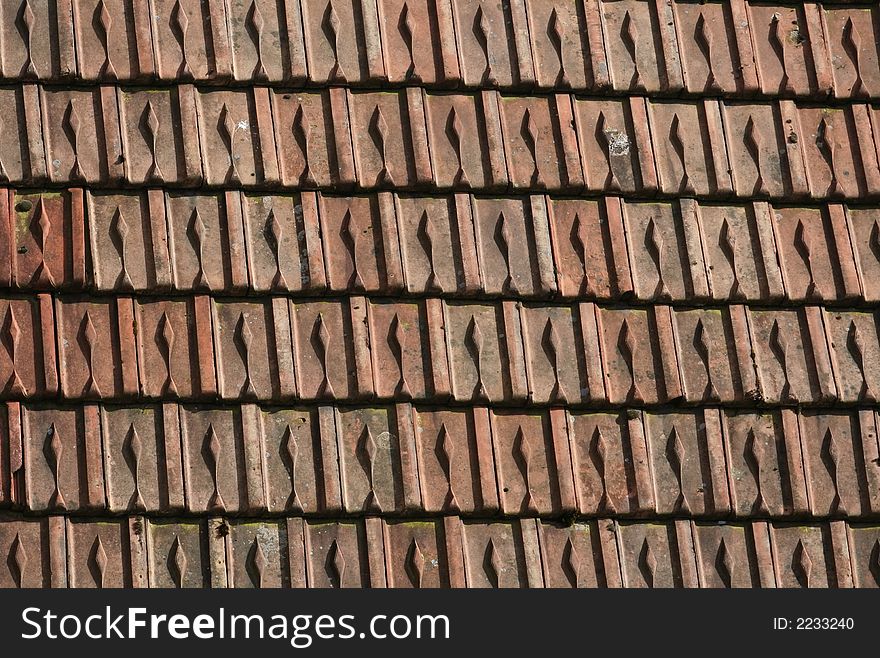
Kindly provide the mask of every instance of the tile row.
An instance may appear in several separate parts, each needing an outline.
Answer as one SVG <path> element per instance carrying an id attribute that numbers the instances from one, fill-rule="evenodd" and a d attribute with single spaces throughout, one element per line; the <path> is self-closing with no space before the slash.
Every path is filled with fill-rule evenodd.
<path id="1" fill-rule="evenodd" d="M 880 67 L 876 43 L 880 42 L 877 7 L 849 7 L 837 2 L 775 3 L 741 0 L 705 1 L 689 0 L 375 0 L 59 0 L 7 0 L 0 14 L 0 74 L 1 78 L 51 81 L 192 80 L 216 82 L 374 85 L 420 83 L 430 86 L 604 90 L 674 94 L 752 95 L 871 98 L 880 96 Z"/>
<path id="2" fill-rule="evenodd" d="M 9 556 L 0 568 L 0 587 L 148 588 L 527 588 L 876 588 L 880 582 L 876 558 L 880 547 L 880 526 L 841 522 L 797 524 L 755 521 L 735 525 L 692 522 L 624 523 L 604 519 L 567 526 L 539 520 L 485 521 L 449 517 L 416 521 L 370 518 L 353 521 L 316 521 L 293 518 L 277 520 L 156 520 L 133 516 L 126 519 L 18 518 L 0 517 L 0 554 Z"/>
<path id="3" fill-rule="evenodd" d="M 53 192 L 0 188 L 0 288 L 25 291 L 90 290 L 127 293 L 203 292 L 218 295 L 344 293 L 405 296 L 540 298 L 677 303 L 735 302 L 845 304 L 849 306 L 880 301 L 880 209 L 833 204 L 805 206 L 697 202 L 688 198 L 674 201 L 632 201 L 610 196 L 597 199 L 532 196 L 483 197 L 463 193 L 441 196 L 417 196 L 387 192 L 356 196 L 335 196 L 309 192 L 270 195 L 232 191 L 214 193 L 86 191 L 77 188 Z"/>
<path id="4" fill-rule="evenodd" d="M 405 403 L 381 407 L 262 407 L 250 404 L 227 408 L 172 404 L 133 406 L 105 405 L 56 406 L 8 403 L 0 409 L 0 506 L 34 512 L 188 514 L 305 514 L 311 516 L 455 514 L 484 517 L 521 516 L 740 518 L 873 518 L 880 514 L 880 457 L 877 410 L 831 411 L 766 411 L 719 409 L 639 411 L 512 410 L 479 406 L 461 409 L 415 406 Z"/>
<path id="5" fill-rule="evenodd" d="M 717 308 L 605 307 L 589 302 L 552 306 L 514 302 L 452 302 L 434 298 L 410 301 L 358 297 L 298 300 L 279 297 L 244 300 L 217 300 L 204 296 L 157 299 L 57 297 L 44 294 L 0 298 L 0 399 L 20 400 L 30 398 L 211 400 L 425 400 L 547 405 L 654 405 L 669 402 L 784 405 L 875 402 L 880 384 L 880 315 L 877 311 L 831 310 L 815 306 L 788 309 L 729 306 Z"/>
<path id="6" fill-rule="evenodd" d="M 62 88 L 25 84 L 0 88 L 0 113 L 8 118 L 0 142 L 0 179 L 20 185 L 43 183 L 113 185 L 225 186 L 269 189 L 281 187 L 320 188 L 502 190 L 530 189 L 684 196 L 734 196 L 752 198 L 872 198 L 880 196 L 880 108 L 858 103 L 833 108 L 791 101 L 738 102 L 707 99 L 581 98 L 565 93 L 530 97 L 502 95 L 495 91 L 449 93 L 413 88 L 366 92 L 338 87 L 322 90 L 218 89 L 187 84 L 157 89 L 116 87 Z"/>

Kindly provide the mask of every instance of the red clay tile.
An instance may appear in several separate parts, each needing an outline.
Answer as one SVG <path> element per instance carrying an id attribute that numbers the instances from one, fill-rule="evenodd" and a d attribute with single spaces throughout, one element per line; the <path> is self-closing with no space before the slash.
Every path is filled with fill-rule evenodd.
<path id="1" fill-rule="evenodd" d="M 706 100 L 702 102 L 675 102 L 653 101 L 648 105 L 653 145 L 656 156 L 661 189 L 665 193 L 687 196 L 715 194 L 723 194 L 730 191 L 729 166 L 726 160 L 718 106 L 714 101 Z M 723 156 L 723 168 L 715 167 L 714 158 Z"/>
<path id="2" fill-rule="evenodd" d="M 18 399 L 55 393 L 57 389 L 57 377 L 53 361 L 55 353 L 52 323 L 51 302 L 42 296 L 38 298 L 8 298 L 0 300 L 0 333 L 2 348 L 0 355 L 0 396 L 9 399 Z M 43 332 L 48 328 L 48 334 Z"/>
<path id="3" fill-rule="evenodd" d="M 615 413 L 569 413 L 569 433 L 579 512 L 583 514 L 625 514 L 653 508 L 653 492 L 643 490 L 640 485 L 649 478 L 643 429 L 638 415 L 633 420 Z"/>
<path id="4" fill-rule="evenodd" d="M 225 290 L 229 291 L 242 290 L 247 287 L 247 276 L 244 235 L 239 194 L 230 192 L 224 195 L 217 194 L 196 196 L 170 192 L 166 199 L 166 207 L 168 231 L 168 249 L 170 254 L 173 286 L 178 290 L 213 291 Z"/>
<path id="5" fill-rule="evenodd" d="M 376 291 L 387 285 L 387 270 L 381 266 L 387 264 L 383 252 L 383 240 L 385 228 L 394 224 L 395 218 L 381 215 L 383 207 L 376 196 L 334 197 L 321 195 L 319 209 L 329 286 L 334 291 Z"/>
<path id="6" fill-rule="evenodd" d="M 309 409 L 279 409 L 264 409 L 262 417 L 263 458 L 266 470 L 267 508 L 274 512 L 314 512 L 325 508 L 324 500 L 326 487 L 323 478 L 335 478 L 338 482 L 338 472 L 335 462 L 329 459 L 335 455 L 335 435 L 326 438 L 316 412 Z M 324 455 L 324 448 L 328 439 L 333 445 L 333 455 Z"/>
<path id="7" fill-rule="evenodd" d="M 234 0 L 227 4 L 227 21 L 230 31 L 230 44 L 234 77 L 238 81 L 274 82 L 287 78 L 286 64 L 290 57 L 289 40 L 300 35 L 299 30 L 287 32 L 284 7 L 274 0 Z M 300 24 L 294 27 L 301 29 Z"/>
<path id="8" fill-rule="evenodd" d="M 735 4 L 719 2 L 699 3 L 687 0 L 678 0 L 673 5 L 678 48 L 682 59 L 682 71 L 687 92 L 698 94 L 736 93 L 741 90 L 743 79 L 734 26 L 730 5 Z"/>
<path id="9" fill-rule="evenodd" d="M 690 262 L 703 259 L 700 250 L 692 247 L 694 239 L 687 234 L 693 227 L 680 219 L 681 211 L 675 205 L 668 203 L 628 203 L 623 206 L 623 215 L 628 239 L 629 257 L 636 296 L 641 299 L 662 301 L 692 297 L 697 284 L 691 280 Z"/>
<path id="10" fill-rule="evenodd" d="M 302 187 L 329 186 L 340 182 L 340 164 L 336 153 L 341 143 L 349 145 L 349 136 L 337 137 L 330 91 L 292 91 L 274 90 L 270 93 L 282 181 L 286 185 L 297 185 Z"/>
<path id="11" fill-rule="evenodd" d="M 444 535 L 442 521 L 436 520 L 428 522 L 393 521 L 382 521 L 386 560 L 385 568 L 389 587 L 424 589 L 450 587 L 449 562 L 447 555 L 449 538 Z"/>
<path id="12" fill-rule="evenodd" d="M 359 13 L 363 4 L 358 0 L 306 0 L 302 5 L 302 19 L 304 28 L 305 48 L 307 56 L 310 79 L 316 83 L 356 83 L 368 78 L 368 65 L 364 33 Z"/>
<path id="13" fill-rule="evenodd" d="M 111 398 L 137 394 L 137 363 L 135 354 L 132 300 L 125 298 L 114 300 L 56 300 L 61 389 L 64 396 L 70 398 Z"/>
<path id="14" fill-rule="evenodd" d="M 49 552 L 48 519 L 27 519 L 3 518 L 0 522 L 0 551 L 7 555 L 9 568 L 0 571 L 0 586 L 7 588 L 49 588 L 52 584 L 49 565 Z"/>
<path id="15" fill-rule="evenodd" d="M 199 80 L 210 79 L 218 73 L 211 53 L 216 48 L 211 27 L 221 28 L 225 38 L 226 24 L 225 16 L 215 12 L 224 8 L 222 4 L 209 5 L 196 0 L 151 0 L 152 29 L 157 75 L 161 80 Z"/>
<path id="16" fill-rule="evenodd" d="M 698 586 L 690 524 L 687 520 L 661 523 L 621 523 L 616 526 L 620 548 L 624 588 L 694 588 Z"/>
<path id="17" fill-rule="evenodd" d="M 852 557 L 852 568 L 854 579 L 854 586 L 858 588 L 875 588 L 880 586 L 880 574 L 875 566 L 877 551 L 877 543 L 880 538 L 877 528 L 864 524 L 853 524 L 849 527 L 848 540 Z"/>
<path id="18" fill-rule="evenodd" d="M 512 414 L 499 411 L 490 413 L 490 422 L 502 512 L 508 515 L 525 516 L 558 513 L 562 507 L 559 481 L 565 477 L 565 472 L 557 466 L 552 445 L 553 438 L 549 429 L 549 418 L 547 414 L 532 413 L 528 414 Z M 569 450 L 567 444 L 563 448 Z"/>
<path id="19" fill-rule="evenodd" d="M 800 134 L 812 198 L 835 198 L 845 196 L 863 196 L 867 191 L 863 168 L 859 151 L 853 113 L 845 108 L 833 108 L 810 106 L 799 106 Z"/>
<path id="20" fill-rule="evenodd" d="M 499 99 L 506 162 L 512 185 L 515 189 L 555 189 L 577 187 L 571 183 L 580 173 L 567 170 L 566 153 L 563 143 L 563 134 L 570 129 L 570 125 L 564 125 L 559 119 L 554 97 L 503 97 Z"/>
<path id="21" fill-rule="evenodd" d="M 58 193 L 46 192 L 10 191 L 7 202 L 11 279 L 8 283 L 24 289 L 48 290 L 69 287 L 82 287 L 86 280 L 86 248 L 82 190 L 72 189 Z"/>
<path id="22" fill-rule="evenodd" d="M 761 88 L 764 94 L 807 95 L 815 93 L 827 93 L 831 89 L 824 86 L 825 80 L 820 80 L 818 74 L 827 57 L 826 46 L 820 22 L 816 3 L 765 5 L 749 2 L 749 13 L 751 29 L 755 46 L 755 58 Z"/>
<path id="23" fill-rule="evenodd" d="M 826 34 L 834 86 L 834 95 L 838 98 L 860 98 L 875 97 L 880 89 L 880 66 L 876 44 L 878 39 L 877 24 L 878 20 L 876 7 L 862 7 L 858 8 L 823 6 L 821 11 L 824 29 Z"/>
<path id="24" fill-rule="evenodd" d="M 404 400 L 425 398 L 434 392 L 430 381 L 433 365 L 430 361 L 430 356 L 421 339 L 428 334 L 428 320 L 425 307 L 419 303 L 385 302 L 368 302 L 367 317 L 369 323 L 372 370 L 375 378 L 374 387 L 377 396 Z"/>
<path id="25" fill-rule="evenodd" d="M 261 293 L 296 291 L 320 288 L 324 277 L 324 266 L 319 234 L 319 228 L 307 211 L 304 197 L 288 196 L 242 195 L 242 208 L 246 239 L 251 289 Z"/>
<path id="26" fill-rule="evenodd" d="M 385 70 L 389 81 L 395 83 L 417 83 L 429 85 L 455 83 L 459 77 L 457 54 L 455 50 L 451 6 L 450 0 L 442 0 L 437 3 L 427 1 L 382 0 L 377 3 Z"/>
<path id="27" fill-rule="evenodd" d="M 195 92 L 192 86 L 183 85 L 171 91 L 153 90 L 120 90 L 118 96 L 127 181 L 134 184 L 157 184 L 169 183 L 198 184 L 201 180 L 202 175 L 194 109 Z"/>
<path id="28" fill-rule="evenodd" d="M 789 403 L 819 400 L 833 393 L 823 389 L 816 368 L 817 356 L 821 362 L 824 348 L 824 335 L 813 336 L 809 327 L 806 312 L 801 310 L 772 311 L 768 310 L 750 310 L 749 319 L 763 401 Z M 818 346 L 813 342 L 814 338 L 823 340 Z"/>
<path id="29" fill-rule="evenodd" d="M 591 190 L 614 192 L 651 192 L 657 189 L 656 173 L 652 146 L 648 138 L 644 99 L 639 98 L 619 99 L 602 98 L 574 99 L 574 116 L 578 133 L 578 139 L 587 188 Z"/>
<path id="30" fill-rule="evenodd" d="M 39 119 L 38 88 L 34 85 L 24 85 L 17 88 L 9 87 L 0 88 L 0 109 L 3 113 L 6 129 L 0 141 L 3 147 L 3 153 L 0 159 L 0 178 L 4 182 L 23 182 L 40 181 L 46 179 L 46 167 L 42 133 Z"/>
<path id="31" fill-rule="evenodd" d="M 271 117 L 268 113 L 268 102 L 263 113 L 259 103 L 260 93 L 255 91 L 225 90 L 199 91 L 196 102 L 199 120 L 199 133 L 206 184 L 213 185 L 249 186 L 272 182 L 272 172 L 278 172 L 273 140 L 272 147 L 268 153 L 261 142 L 262 138 L 272 139 L 271 128 Z"/>
<path id="32" fill-rule="evenodd" d="M 292 302 L 290 311 L 296 359 L 297 390 L 301 399 L 349 399 L 357 396 L 358 374 L 356 370 L 356 347 L 353 343 L 350 315 L 346 304 L 336 301 L 310 301 Z"/>
<path id="33" fill-rule="evenodd" d="M 856 415 L 840 413 L 819 413 L 810 411 L 799 414 L 799 422 L 806 479 L 812 515 L 817 516 L 859 516 L 878 506 L 878 496 L 868 490 L 864 468 L 865 458 L 863 442 L 872 441 L 876 444 L 875 435 L 862 436 Z"/>
<path id="34" fill-rule="evenodd" d="M 21 459 L 20 403 L 11 402 L 0 406 L 0 507 L 10 507 L 18 493 L 12 483 L 13 463 Z M 14 470 L 20 470 L 20 464 L 15 464 L 18 468 Z"/>
<path id="35" fill-rule="evenodd" d="M 731 174 L 736 195 L 743 197 L 777 197 L 790 196 L 795 193 L 789 182 L 788 163 L 784 157 L 786 137 L 783 124 L 778 115 L 776 107 L 769 103 L 725 103 L 721 105 L 728 153 L 731 161 Z"/>
<path id="36" fill-rule="evenodd" d="M 337 422 L 340 451 L 340 467 L 345 508 L 349 512 L 365 512 L 372 513 L 402 511 L 404 504 L 404 484 L 399 455 L 410 448 L 400 444 L 401 438 L 397 431 L 396 423 L 412 422 L 410 418 L 398 418 L 384 409 L 358 409 L 337 412 Z"/>
<path id="37" fill-rule="evenodd" d="M 90 241 L 94 284 L 100 290 L 130 291 L 135 290 L 150 290 L 170 285 L 170 277 L 167 236 L 164 218 L 165 206 L 163 198 L 157 208 L 146 195 L 131 193 L 114 193 L 90 192 L 88 196 Z"/>
<path id="38" fill-rule="evenodd" d="M 150 550 L 149 570 L 150 588 L 202 588 L 210 586 L 209 570 L 211 566 L 207 560 L 203 548 L 208 545 L 207 534 L 207 525 L 202 521 L 191 521 L 185 522 L 176 520 L 150 519 L 147 524 L 147 533 Z"/>
<path id="39" fill-rule="evenodd" d="M 655 487 L 656 511 L 661 514 L 725 515 L 729 509 L 729 496 L 724 460 L 720 421 L 716 410 L 708 409 L 698 413 L 646 414 L 645 419 L 647 445 Z"/>
<path id="40" fill-rule="evenodd" d="M 305 570 L 309 588 L 357 588 L 370 586 L 370 566 L 367 562 L 366 534 L 363 522 L 339 521 L 317 521 L 303 523 L 304 547 L 304 555 L 300 560 L 305 562 Z"/>
<path id="41" fill-rule="evenodd" d="M 658 51 L 653 35 L 653 18 L 649 3 L 628 2 L 624 0 L 617 2 L 600 2 L 600 9 L 603 25 L 603 33 L 606 39 L 605 46 L 609 59 L 613 83 L 616 90 L 657 91 L 661 88 L 661 74 L 655 57 Z M 648 40 L 649 33 L 653 37 Z"/>
<path id="42" fill-rule="evenodd" d="M 583 89 L 594 84 L 594 77 L 588 59 L 593 45 L 598 50 L 602 48 L 602 43 L 593 44 L 586 29 L 583 14 L 576 5 L 560 1 L 548 2 L 536 2 L 532 0 L 525 3 L 528 14 L 529 29 L 538 86 L 548 88 L 564 88 Z"/>
<path id="43" fill-rule="evenodd" d="M 691 401 L 715 403 L 743 400 L 745 395 L 741 374 L 742 368 L 753 369 L 752 363 L 737 363 L 737 337 L 730 311 L 723 309 L 673 310 L 673 319 L 677 340 L 677 356 L 681 369 L 685 398 Z"/>
<path id="44" fill-rule="evenodd" d="M 159 456 L 164 453 L 163 420 L 154 407 L 104 407 L 101 413 L 101 429 L 107 492 L 107 507 L 112 512 L 127 512 L 134 513 L 168 508 L 167 494 L 161 483 L 168 478 L 161 472 Z"/>
<path id="45" fill-rule="evenodd" d="M 166 398 L 188 398 L 208 394 L 213 391 L 213 382 L 200 382 L 199 362 L 202 356 L 199 352 L 199 336 L 203 334 L 211 340 L 211 328 L 200 324 L 193 300 L 138 300 L 136 306 L 137 324 L 138 357 L 141 368 L 141 393 L 147 397 Z M 213 372 L 213 356 L 210 365 Z"/>
<path id="46" fill-rule="evenodd" d="M 280 372 L 280 365 L 284 359 L 278 359 L 275 353 L 290 360 L 292 349 L 289 336 L 289 318 L 287 305 L 282 303 L 277 310 L 287 335 L 278 335 L 275 330 L 276 320 L 274 307 L 268 303 L 215 301 L 212 308 L 213 312 L 214 342 L 217 355 L 219 391 L 221 397 L 228 399 L 275 399 L 292 396 L 292 377 L 287 390 L 282 390 L 282 379 L 287 373 Z"/>
<path id="47" fill-rule="evenodd" d="M 667 391 L 669 384 L 665 380 L 655 316 L 663 310 L 649 311 L 638 309 L 602 309 L 599 313 L 599 328 L 603 349 L 603 364 L 609 401 L 615 404 L 627 402 L 650 403 L 663 401 L 670 397 Z"/>
<path id="48" fill-rule="evenodd" d="M 500 123 L 494 123 L 498 118 L 497 107 L 494 103 L 494 96 L 482 94 L 427 92 L 424 98 L 425 111 L 436 186 L 443 188 L 470 189 L 495 188 L 507 184 L 507 174 L 502 155 L 495 149 L 504 148 L 492 139 L 496 137 L 500 138 Z M 502 160 L 499 167 L 493 167 L 494 161 L 500 156 Z"/>
<path id="49" fill-rule="evenodd" d="M 418 409 L 414 415 L 415 437 L 419 468 L 419 480 L 423 505 L 426 512 L 465 512 L 481 511 L 491 513 L 499 509 L 491 444 L 477 438 L 489 430 L 487 412 L 483 407 L 470 410 L 441 409 Z"/>
<path id="50" fill-rule="evenodd" d="M 880 384 L 877 380 L 877 364 L 880 357 L 880 325 L 876 313 L 852 311 L 835 311 L 825 309 L 824 320 L 840 400 L 850 402 L 875 402 L 880 394 Z"/>
<path id="51" fill-rule="evenodd" d="M 241 409 L 210 409 L 184 405 L 180 410 L 180 416 L 187 509 L 191 512 L 223 513 L 247 509 L 246 495 L 247 485 L 245 472 L 237 467 L 244 459 L 244 442 L 257 437 L 245 437 Z"/>
<path id="52" fill-rule="evenodd" d="M 276 588 L 289 586 L 289 559 L 287 553 L 286 523 L 282 520 L 264 520 L 256 521 L 245 520 L 228 523 L 229 533 L 225 538 L 227 549 L 227 572 L 230 578 L 229 587 L 242 588 Z"/>
<path id="53" fill-rule="evenodd" d="M 806 496 L 799 435 L 796 424 L 785 424 L 785 412 L 728 411 L 722 415 L 726 447 L 732 506 L 738 517 L 755 517 L 780 516 L 787 513 L 804 511 Z"/>
<path id="54" fill-rule="evenodd" d="M 20 2 L 3 6 L 0 21 L 3 25 L 2 52 L 2 74 L 4 78 L 41 79 L 66 79 L 75 74 L 73 22 L 70 17 L 70 2 L 48 3 Z"/>
<path id="55" fill-rule="evenodd" d="M 754 541 L 750 527 L 746 525 L 694 523 L 693 528 L 697 567 L 701 588 L 744 588 L 761 587 L 761 574 L 762 566 L 753 545 Z"/>
<path id="56" fill-rule="evenodd" d="M 456 400 L 489 402 L 521 399 L 525 397 L 525 373 L 523 368 L 518 323 L 515 327 L 512 320 L 501 306 L 449 303 L 445 307 L 447 338 L 453 395 Z"/>
<path id="57" fill-rule="evenodd" d="M 516 197 L 502 198 L 473 198 L 473 218 L 478 259 L 483 290 L 490 295 L 529 296 L 536 294 L 540 288 L 538 262 L 539 256 L 536 243 L 540 234 L 544 244 L 549 244 L 549 226 L 541 222 L 539 217 L 532 213 L 532 206 L 527 199 Z"/>
<path id="58" fill-rule="evenodd" d="M 27 509 L 57 511 L 104 508 L 104 476 L 101 458 L 101 440 L 98 407 L 90 406 L 70 407 L 59 409 L 39 405 L 26 407 L 22 416 L 26 505 Z M 82 486 L 83 481 L 88 483 L 88 489 Z"/>
<path id="59" fill-rule="evenodd" d="M 876 302 L 880 297 L 880 289 L 877 276 L 880 272 L 880 218 L 874 210 L 867 208 L 859 208 L 853 207 L 845 210 L 847 228 L 855 257 L 858 274 L 864 299 L 868 302 Z"/>
<path id="60" fill-rule="evenodd" d="M 770 523 L 770 536 L 774 558 L 774 564 L 778 586 L 789 588 L 825 588 L 838 586 L 836 567 L 832 546 L 830 528 L 826 525 L 812 525 L 794 526 L 790 524 Z"/>
<path id="61" fill-rule="evenodd" d="M 774 235 L 772 213 L 768 205 L 759 202 L 751 205 L 725 205 L 702 203 L 695 206 L 697 213 L 696 219 L 703 237 L 703 251 L 707 267 L 708 286 L 713 299 L 737 301 L 744 300 L 780 300 L 785 292 L 780 269 L 777 260 L 777 249 Z"/>
<path id="62" fill-rule="evenodd" d="M 474 291 L 479 285 L 476 267 L 476 256 L 470 199 L 466 194 L 453 197 L 431 197 L 395 196 L 395 212 L 400 240 L 400 252 L 407 291 L 411 293 L 449 293 Z"/>
<path id="63" fill-rule="evenodd" d="M 499 0 L 491 2 L 478 2 L 471 0 L 452 0 L 453 12 L 463 81 L 466 86 L 497 86 L 506 87 L 523 82 L 516 49 L 512 47 L 515 39 L 513 23 L 510 15 L 513 10 L 512 5 L 522 7 L 521 2 L 503 3 Z M 523 54 L 533 82 L 534 75 L 531 69 L 531 52 Z M 525 32 L 521 38 L 528 34 L 526 25 L 521 25 Z"/>
<path id="64" fill-rule="evenodd" d="M 413 141 L 413 125 L 420 120 L 424 124 L 423 117 L 411 116 L 407 93 L 351 92 L 348 96 L 348 102 L 356 163 L 360 185 L 367 187 L 389 188 L 397 186 L 406 187 L 419 182 L 415 151 L 420 146 Z"/>
<path id="65" fill-rule="evenodd" d="M 598 205 L 586 200 L 571 200 L 557 199 L 549 200 L 547 205 L 555 268 L 557 272 L 560 294 L 567 297 L 582 296 L 601 298 L 626 297 L 632 294 L 632 278 L 624 235 L 620 200 L 610 196 Z"/>
<path id="66" fill-rule="evenodd" d="M 577 308 L 560 306 L 548 307 L 529 304 L 521 306 L 520 314 L 524 343 L 526 371 L 529 384 L 529 401 L 541 404 L 573 404 L 590 399 L 590 391 L 588 386 L 585 342 L 591 337 L 585 338 Z"/>
<path id="67" fill-rule="evenodd" d="M 149 13 L 149 7 L 146 3 L 132 4 L 119 0 L 72 0 L 79 76 L 87 80 L 105 80 L 110 81 L 152 77 L 154 70 Z"/>
<path id="68" fill-rule="evenodd" d="M 621 581 L 613 524 L 603 520 L 584 523 L 575 523 L 569 527 L 548 522 L 538 521 L 538 534 L 540 542 L 544 582 L 547 587 L 577 588 L 620 587 Z"/>
<path id="69" fill-rule="evenodd" d="M 534 521 L 530 520 L 486 523 L 462 521 L 462 536 L 466 581 L 466 586 L 470 588 L 506 588 L 539 587 L 543 584 L 542 574 L 536 563 L 529 564 L 530 555 L 526 552 L 529 548 L 538 554 L 537 538 Z"/>
<path id="70" fill-rule="evenodd" d="M 117 104 L 117 90 L 113 87 L 106 87 L 72 90 L 60 88 L 41 88 L 42 128 L 45 136 L 47 165 L 50 180 L 54 182 L 84 182 L 89 184 L 115 182 L 122 179 L 124 162 L 122 141 L 120 137 Z"/>

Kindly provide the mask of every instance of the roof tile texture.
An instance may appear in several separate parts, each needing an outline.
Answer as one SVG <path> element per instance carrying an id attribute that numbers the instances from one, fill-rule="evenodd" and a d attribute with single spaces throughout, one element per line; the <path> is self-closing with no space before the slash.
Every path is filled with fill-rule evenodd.
<path id="1" fill-rule="evenodd" d="M 754 0 L 144 0 L 17 0 L 0 6 L 0 551 L 2 587 L 875 587 L 880 536 L 880 315 L 880 110 L 879 11 L 860 2 L 773 3 Z"/>

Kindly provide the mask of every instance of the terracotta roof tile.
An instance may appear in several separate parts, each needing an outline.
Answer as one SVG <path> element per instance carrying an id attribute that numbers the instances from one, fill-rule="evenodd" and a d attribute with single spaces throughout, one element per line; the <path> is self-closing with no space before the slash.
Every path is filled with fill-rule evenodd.
<path id="1" fill-rule="evenodd" d="M 880 468 L 878 439 L 879 275 L 880 123 L 876 9 L 841 0 L 803 3 L 750 1 L 326 0 L 147 0 L 23 0 L 0 7 L 0 460 L 0 586 L 143 587 L 866 587 L 876 585 Z"/>

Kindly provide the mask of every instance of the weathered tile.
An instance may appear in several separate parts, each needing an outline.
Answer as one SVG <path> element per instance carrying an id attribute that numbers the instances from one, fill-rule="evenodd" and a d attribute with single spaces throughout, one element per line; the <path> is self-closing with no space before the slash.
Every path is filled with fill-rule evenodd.
<path id="1" fill-rule="evenodd" d="M 743 588 L 760 587 L 759 558 L 753 548 L 749 525 L 693 523 L 694 545 L 697 557 L 697 566 L 700 577 L 700 586 L 704 588 Z"/>
<path id="2" fill-rule="evenodd" d="M 305 562 L 309 588 L 355 588 L 368 587 L 370 583 L 370 566 L 367 560 L 366 534 L 363 521 L 326 521 L 317 520 L 304 523 Z"/>
<path id="3" fill-rule="evenodd" d="M 395 424 L 398 419 L 385 408 L 338 411 L 337 418 L 340 452 L 340 469 L 346 510 L 350 512 L 383 512 L 402 511 L 404 505 L 403 476 L 400 459 L 401 452 L 406 447 L 401 445 Z"/>
<path id="4" fill-rule="evenodd" d="M 184 478 L 188 511 L 218 513 L 239 511 L 246 508 L 245 498 L 247 489 L 245 469 L 239 467 L 244 463 L 245 442 L 240 409 L 210 409 L 205 407 L 183 406 L 180 411 L 181 434 L 183 450 Z"/>
<path id="5" fill-rule="evenodd" d="M 325 487 L 322 479 L 330 476 L 322 471 L 322 439 L 317 414 L 307 408 L 271 408 L 263 410 L 262 419 L 264 451 L 263 456 L 266 471 L 267 507 L 272 512 L 314 512 L 324 508 Z"/>
<path id="6" fill-rule="evenodd" d="M 693 550 L 689 521 L 660 523 L 656 522 L 619 523 L 617 529 L 621 554 L 621 564 L 624 586 L 628 588 L 666 588 L 697 587 Z"/>
<path id="7" fill-rule="evenodd" d="M 583 413 L 569 413 L 569 433 L 576 491 L 579 511 L 583 514 L 625 514 L 653 507 L 653 487 L 646 491 L 642 484 L 646 482 L 650 486 L 646 448 L 640 418 L 634 421 L 620 414 L 587 412 Z M 634 429 L 633 422 L 639 423 Z"/>
<path id="8" fill-rule="evenodd" d="M 108 507 L 111 512 L 123 512 L 136 513 L 169 509 L 167 489 L 163 482 L 168 480 L 163 461 L 165 449 L 163 418 L 156 407 L 144 406 L 140 407 L 104 407 L 101 411 L 101 423 L 103 454 Z"/>
<path id="9" fill-rule="evenodd" d="M 561 508 L 559 488 L 560 474 L 556 463 L 548 415 L 539 413 L 511 413 L 498 411 L 490 413 L 490 420 L 495 461 L 500 492 L 501 508 L 505 514 L 523 516 L 553 513 Z"/>
<path id="10" fill-rule="evenodd" d="M 49 558 L 50 544 L 47 519 L 25 519 L 0 517 L 0 554 L 8 556 L 4 568 L 0 569 L 0 586 L 7 588 L 48 588 L 52 586 L 51 562 Z"/>
<path id="11" fill-rule="evenodd" d="M 93 588 L 104 589 L 133 587 L 135 583 L 145 576 L 146 564 L 138 564 L 138 555 L 132 553 L 130 545 L 139 541 L 139 537 L 132 537 L 129 525 L 125 520 L 67 518 L 66 525 L 69 583 L 71 588 Z M 142 534 L 144 530 L 142 520 L 137 520 L 137 527 Z"/>
<path id="12" fill-rule="evenodd" d="M 243 230 L 241 223 L 241 209 L 238 195 L 234 193 L 196 195 L 173 192 L 166 197 L 166 205 L 168 232 L 168 248 L 171 258 L 172 283 L 176 290 L 229 291 L 247 287 L 247 273 Z"/>
<path id="13" fill-rule="evenodd" d="M 800 506 L 806 504 L 806 491 L 802 489 L 804 479 L 799 436 L 796 425 L 786 427 L 782 416 L 777 412 L 728 411 L 722 416 L 725 427 L 725 438 L 727 445 L 727 462 L 733 509 L 738 517 L 758 517 L 779 516 L 798 511 Z"/>
<path id="14" fill-rule="evenodd" d="M 529 586 L 527 560 L 522 539 L 521 523 L 528 523 L 515 521 L 484 523 L 477 521 L 462 521 L 462 536 L 467 587 L 472 588 L 521 588 Z M 529 524 L 533 532 L 534 528 Z"/>
<path id="15" fill-rule="evenodd" d="M 357 375 L 355 363 L 355 346 L 352 340 L 352 329 L 347 307 L 339 301 L 292 301 L 290 309 L 296 360 L 297 391 L 302 399 L 348 399 L 357 392 Z"/>
<path id="16" fill-rule="evenodd" d="M 150 519 L 147 524 L 147 533 L 150 557 L 149 566 L 150 586 L 154 588 L 202 588 L 210 586 L 210 571 L 211 565 L 208 553 L 207 525 L 202 521 L 190 521 Z"/>
<path id="17" fill-rule="evenodd" d="M 232 562 L 226 565 L 231 579 L 230 586 L 238 588 L 272 588 L 289 587 L 290 579 L 286 523 L 282 520 L 238 520 L 228 523 L 229 533 L 225 538 L 229 549 L 227 559 Z"/>
<path id="18" fill-rule="evenodd" d="M 836 576 L 831 541 L 830 530 L 827 524 L 796 525 L 781 523 L 771 523 L 770 528 L 770 536 L 773 552 L 777 582 L 780 587 L 791 588 L 827 588 L 836 586 Z"/>
<path id="19" fill-rule="evenodd" d="M 659 514 L 708 515 L 725 515 L 729 509 L 729 497 L 720 423 L 713 409 L 694 413 L 645 413 L 645 435 L 655 490 L 656 509 Z"/>
<path id="20" fill-rule="evenodd" d="M 389 587 L 425 589 L 450 587 L 446 539 L 444 535 L 442 522 L 438 520 L 426 521 L 390 521 L 383 522 L 387 577 Z"/>
<path id="21" fill-rule="evenodd" d="M 414 415 L 415 437 L 418 460 L 422 502 L 426 512 L 464 512 L 497 510 L 498 506 L 494 464 L 490 445 L 479 438 L 482 431 L 488 431 L 488 417 L 485 410 L 429 409 L 417 409 Z"/>
<path id="22" fill-rule="evenodd" d="M 128 299 L 69 298 L 55 302 L 59 350 L 59 365 L 62 394 L 68 398 L 113 398 L 136 394 L 138 373 L 134 334 L 134 322 L 132 302 Z"/>

